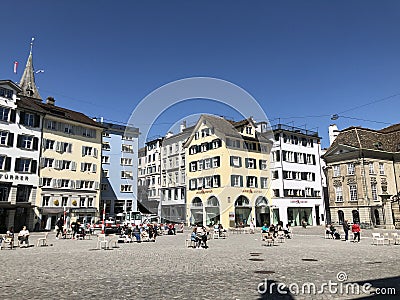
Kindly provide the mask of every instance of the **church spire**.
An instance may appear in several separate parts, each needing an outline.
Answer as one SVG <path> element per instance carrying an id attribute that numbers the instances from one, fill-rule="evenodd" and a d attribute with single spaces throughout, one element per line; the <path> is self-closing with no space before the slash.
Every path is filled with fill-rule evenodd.
<path id="1" fill-rule="evenodd" d="M 22 90 L 22 95 L 33 97 L 38 99 L 42 99 L 39 93 L 35 83 L 34 70 L 33 66 L 32 53 L 33 44 L 34 38 L 32 38 L 30 46 L 30 53 L 28 58 L 27 63 L 22 76 L 19 84 Z"/>

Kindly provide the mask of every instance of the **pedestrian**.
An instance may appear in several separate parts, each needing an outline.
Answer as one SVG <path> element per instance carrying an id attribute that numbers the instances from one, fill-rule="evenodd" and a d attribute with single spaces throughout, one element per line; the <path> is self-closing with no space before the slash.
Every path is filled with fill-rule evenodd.
<path id="1" fill-rule="evenodd" d="M 64 221 L 62 217 L 60 219 L 59 217 L 56 223 L 56 238 L 58 241 L 59 237 L 59 234 L 63 232 L 63 229 Z"/>
<path id="2" fill-rule="evenodd" d="M 138 225 L 137 225 L 133 228 L 133 232 L 132 230 L 134 236 L 135 236 L 136 241 L 140 243 L 141 241 L 140 234 L 140 230 Z"/>
<path id="3" fill-rule="evenodd" d="M 343 228 L 345 235 L 345 240 L 347 243 L 348 239 L 348 233 L 350 229 L 350 227 L 348 223 L 348 220 L 345 220 L 343 224 Z"/>
<path id="4" fill-rule="evenodd" d="M 250 222 L 250 234 L 254 234 L 255 228 L 254 220 L 253 218 Z"/>
<path id="5" fill-rule="evenodd" d="M 352 226 L 352 230 L 354 237 L 354 243 L 356 240 L 357 237 L 357 242 L 360 242 L 360 227 L 358 223 L 354 223 Z"/>

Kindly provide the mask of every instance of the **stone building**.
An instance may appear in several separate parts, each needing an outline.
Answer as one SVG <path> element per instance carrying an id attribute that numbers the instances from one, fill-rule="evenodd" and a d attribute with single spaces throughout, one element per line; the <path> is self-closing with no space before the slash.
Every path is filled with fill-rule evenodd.
<path id="1" fill-rule="evenodd" d="M 340 224 L 347 219 L 351 222 L 359 222 L 366 225 L 391 227 L 400 225 L 400 213 L 398 200 L 400 171 L 400 123 L 380 130 L 375 130 L 359 127 L 351 127 L 341 131 L 323 156 L 326 163 L 325 173 L 327 178 L 330 208 L 332 222 Z"/>

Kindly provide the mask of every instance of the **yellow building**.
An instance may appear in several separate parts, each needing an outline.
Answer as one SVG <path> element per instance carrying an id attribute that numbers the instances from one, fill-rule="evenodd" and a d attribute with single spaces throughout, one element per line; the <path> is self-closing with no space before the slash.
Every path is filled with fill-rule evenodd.
<path id="1" fill-rule="evenodd" d="M 39 186 L 36 198 L 36 212 L 41 222 L 41 228 L 50 229 L 55 225 L 57 217 L 63 216 L 65 210 L 68 217 L 75 217 L 82 222 L 94 222 L 99 215 L 99 204 L 101 172 L 101 151 L 103 126 L 81 113 L 56 106 L 53 98 L 49 97 L 45 103 L 39 100 L 33 99 L 31 105 L 38 111 L 44 115 L 42 134 L 41 153 L 39 175 Z"/>
<path id="2" fill-rule="evenodd" d="M 198 224 L 211 225 L 221 223 L 223 227 L 232 227 L 241 223 L 248 225 L 252 219 L 256 224 L 261 224 L 269 218 L 269 201 L 270 197 L 269 182 L 269 153 L 272 145 L 265 136 L 256 131 L 256 127 L 252 120 L 248 119 L 238 122 L 228 121 L 223 118 L 209 115 L 202 115 L 198 121 L 190 137 L 185 144 L 187 184 L 187 196 L 186 215 L 188 224 Z"/>

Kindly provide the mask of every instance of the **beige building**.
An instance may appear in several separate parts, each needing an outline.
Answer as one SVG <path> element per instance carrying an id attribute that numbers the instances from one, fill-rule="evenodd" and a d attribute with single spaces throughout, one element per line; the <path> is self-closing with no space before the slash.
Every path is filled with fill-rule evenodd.
<path id="1" fill-rule="evenodd" d="M 75 217 L 82 222 L 94 222 L 99 215 L 99 204 L 101 172 L 101 158 L 102 136 L 103 126 L 81 113 L 56 106 L 53 98 L 49 97 L 45 103 L 31 97 L 30 107 L 44 115 L 42 132 L 41 155 L 39 166 L 39 185 L 36 200 L 36 213 L 41 221 L 40 229 L 51 229 L 55 224 L 57 217 L 63 216 L 65 210 L 66 217 Z"/>
<path id="2" fill-rule="evenodd" d="M 252 120 L 248 119 L 238 122 L 228 121 L 220 117 L 208 115 L 202 115 L 195 126 L 191 135 L 185 144 L 187 201 L 186 208 L 187 224 L 200 224 L 209 225 L 221 223 L 225 227 L 230 227 L 241 224 L 247 225 L 252 220 L 264 220 L 267 216 L 267 209 L 270 197 L 269 182 L 269 152 L 271 144 L 263 135 L 256 131 L 256 127 Z"/>
<path id="3" fill-rule="evenodd" d="M 351 127 L 341 131 L 323 157 L 326 162 L 326 167 L 325 171 L 328 185 L 328 194 L 332 223 L 341 224 L 347 219 L 351 222 L 359 222 L 379 226 L 392 227 L 396 224 L 400 226 L 400 211 L 398 202 L 400 166 L 400 124 L 377 130 L 358 127 Z"/>

